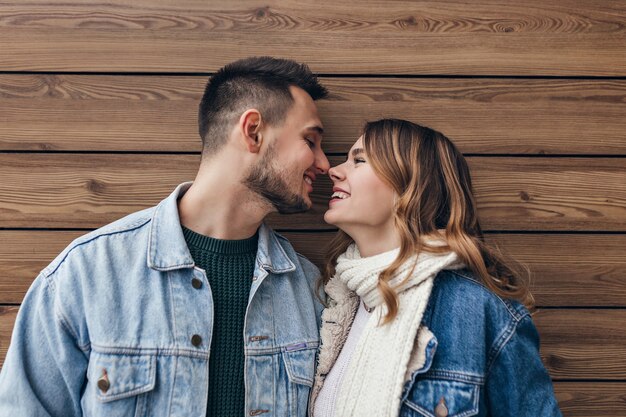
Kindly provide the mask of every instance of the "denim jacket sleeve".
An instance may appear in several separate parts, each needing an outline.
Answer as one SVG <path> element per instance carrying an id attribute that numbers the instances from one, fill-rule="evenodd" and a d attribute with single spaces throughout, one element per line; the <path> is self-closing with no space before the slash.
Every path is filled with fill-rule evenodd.
<path id="1" fill-rule="evenodd" d="M 489 415 L 495 417 L 503 416 L 532 417 L 540 416 L 544 417 L 561 416 L 554 394 L 551 379 L 541 360 L 539 352 L 539 335 L 531 319 L 530 315 L 526 314 L 517 324 L 491 364 L 486 384 L 486 400 L 490 411 Z"/>
<path id="2" fill-rule="evenodd" d="M 55 290 L 55 284 L 42 272 L 29 290 L 18 313 L 10 346 L 0 376 L 0 417 L 37 417 L 41 416 L 68 417 L 81 415 L 80 394 L 85 378 L 87 363 L 87 347 L 82 348 L 78 345 L 76 336 L 63 313 L 64 304 Z"/>

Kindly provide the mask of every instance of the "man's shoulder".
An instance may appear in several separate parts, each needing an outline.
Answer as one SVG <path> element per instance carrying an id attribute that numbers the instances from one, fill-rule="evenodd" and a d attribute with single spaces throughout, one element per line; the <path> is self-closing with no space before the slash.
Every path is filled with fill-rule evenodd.
<path id="1" fill-rule="evenodd" d="M 70 260 L 96 254 L 102 249 L 106 248 L 106 254 L 112 255 L 111 251 L 119 250 L 121 252 L 126 252 L 132 248 L 127 245 L 119 245 L 111 244 L 114 239 L 126 237 L 131 234 L 142 234 L 144 228 L 150 223 L 155 207 L 151 207 L 137 212 L 132 213 L 122 218 L 76 238 L 42 271 L 43 275 L 48 276 L 54 274 L 61 265 Z"/>

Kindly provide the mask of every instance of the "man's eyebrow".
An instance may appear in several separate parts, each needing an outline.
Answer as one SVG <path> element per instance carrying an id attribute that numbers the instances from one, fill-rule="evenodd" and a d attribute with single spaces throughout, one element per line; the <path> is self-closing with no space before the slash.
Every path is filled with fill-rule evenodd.
<path id="1" fill-rule="evenodd" d="M 306 128 L 305 127 L 305 131 L 314 131 L 320 135 L 323 135 L 324 131 L 324 130 L 321 126 L 315 125 L 314 126 L 310 126 Z"/>

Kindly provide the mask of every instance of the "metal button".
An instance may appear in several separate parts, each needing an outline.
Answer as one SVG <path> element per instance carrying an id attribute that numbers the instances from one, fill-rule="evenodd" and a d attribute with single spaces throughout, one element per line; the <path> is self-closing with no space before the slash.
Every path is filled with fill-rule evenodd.
<path id="1" fill-rule="evenodd" d="M 191 338 L 191 342 L 193 346 L 197 347 L 201 345 L 202 341 L 202 337 L 197 334 L 194 334 Z"/>
<path id="2" fill-rule="evenodd" d="M 98 379 L 97 384 L 98 388 L 104 393 L 106 393 L 110 387 L 110 383 L 108 379 L 108 375 L 106 369 L 103 369 L 102 376 Z"/>
<path id="3" fill-rule="evenodd" d="M 192 284 L 193 288 L 198 289 L 200 289 L 202 286 L 202 282 L 201 280 L 197 278 L 193 278 L 192 280 Z"/>
<path id="4" fill-rule="evenodd" d="M 447 417 L 448 415 L 448 409 L 446 406 L 444 397 L 441 397 L 438 404 L 435 409 L 435 416 L 438 417 Z"/>
<path id="5" fill-rule="evenodd" d="M 258 278 L 255 274 L 252 278 L 252 281 L 256 281 Z"/>

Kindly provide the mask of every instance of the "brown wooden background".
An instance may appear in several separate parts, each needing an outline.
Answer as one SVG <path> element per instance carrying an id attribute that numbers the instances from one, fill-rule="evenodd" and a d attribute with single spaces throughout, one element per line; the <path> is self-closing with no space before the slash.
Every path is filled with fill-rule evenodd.
<path id="1" fill-rule="evenodd" d="M 553 379 L 564 416 L 626 416 L 626 2 L 568 0 L 470 1 L 255 1 L 182 0 L 171 2 L 142 0 L 98 2 L 20 0 L 0 3 L 0 360 L 4 357 L 19 304 L 34 277 L 71 239 L 131 212 L 156 204 L 180 182 L 192 179 L 200 157 L 195 114 L 208 75 L 231 60 L 252 55 L 271 55 L 305 61 L 322 76 L 332 96 L 318 105 L 327 129 L 325 148 L 334 162 L 343 158 L 365 120 L 386 116 L 407 118 L 443 131 L 459 145 L 471 164 L 481 217 L 489 239 L 531 267 L 534 273 L 533 289 L 539 308 L 534 318 L 542 336 L 542 355 Z M 314 211 L 304 215 L 272 218 L 271 224 L 288 236 L 299 250 L 321 265 L 323 248 L 333 232 L 321 219 L 330 189 L 328 180 L 316 192 Z"/>

